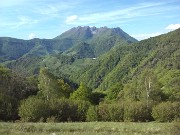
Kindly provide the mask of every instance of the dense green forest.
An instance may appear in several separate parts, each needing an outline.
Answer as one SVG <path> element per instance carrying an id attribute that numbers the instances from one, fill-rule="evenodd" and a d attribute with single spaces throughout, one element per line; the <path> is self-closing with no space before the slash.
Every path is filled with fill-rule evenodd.
<path id="1" fill-rule="evenodd" d="M 77 121 L 131 121 L 135 122 L 140 121 L 157 121 L 162 122 L 179 121 L 180 117 L 180 53 L 180 29 L 155 37 L 144 40 L 138 42 L 119 28 L 110 29 L 105 27 L 100 28 L 90 27 L 76 27 L 51 40 L 43 39 L 22 40 L 9 38 L 0 38 L 0 60 L 1 64 L 0 69 L 0 120 L 5 121 L 14 121 L 18 120 L 30 122 L 54 122 Z"/>

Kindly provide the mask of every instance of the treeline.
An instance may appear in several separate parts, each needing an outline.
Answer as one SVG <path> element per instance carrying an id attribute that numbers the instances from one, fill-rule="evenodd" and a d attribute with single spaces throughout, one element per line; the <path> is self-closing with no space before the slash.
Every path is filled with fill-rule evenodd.
<path id="1" fill-rule="evenodd" d="M 140 77 L 126 84 L 119 82 L 116 83 L 106 91 L 97 92 L 89 88 L 84 84 L 82 82 L 77 89 L 66 82 L 62 79 L 57 78 L 45 68 L 40 70 L 39 76 L 26 78 L 14 73 L 8 69 L 1 66 L 0 69 L 0 120 L 5 121 L 16 121 L 18 120 L 26 122 L 54 122 L 77 121 L 150 121 L 157 120 L 155 121 L 163 122 L 178 121 L 180 117 L 180 103 L 179 85 L 178 80 L 174 81 L 170 87 L 172 89 L 163 88 L 161 84 L 152 70 L 145 70 Z"/>

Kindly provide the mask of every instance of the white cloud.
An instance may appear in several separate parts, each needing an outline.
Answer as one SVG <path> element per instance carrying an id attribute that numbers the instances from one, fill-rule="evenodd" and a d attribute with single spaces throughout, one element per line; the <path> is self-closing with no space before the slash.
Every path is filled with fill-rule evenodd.
<path id="1" fill-rule="evenodd" d="M 28 35 L 28 39 L 31 39 L 36 38 L 36 35 L 33 33 L 32 33 Z"/>
<path id="2" fill-rule="evenodd" d="M 20 16 L 20 17 L 10 20 L 6 21 L 2 21 L 0 24 L 0 27 L 10 28 L 11 29 L 15 29 L 19 28 L 23 26 L 28 26 L 36 24 L 40 21 L 39 20 L 33 19 L 27 16 Z"/>
<path id="3" fill-rule="evenodd" d="M 68 17 L 67 16 L 66 23 L 70 24 L 79 25 L 89 25 L 97 23 L 102 23 L 102 22 L 106 23 L 113 22 L 125 22 L 129 21 L 133 19 L 137 19 L 139 17 L 143 17 L 156 16 L 162 14 L 164 10 L 165 9 L 161 10 L 160 11 L 159 6 L 160 6 L 167 3 L 140 3 L 142 4 L 135 5 L 135 6 L 122 9 L 119 9 L 111 11 L 103 12 L 99 12 L 87 14 L 82 15 L 77 17 L 76 15 Z M 151 9 L 151 8 L 154 8 L 153 13 Z"/>
<path id="4" fill-rule="evenodd" d="M 40 15 L 45 15 L 53 17 L 59 17 L 60 8 L 56 7 L 58 6 L 50 5 L 46 5 L 48 6 L 41 7 L 36 9 L 35 12 L 42 14 Z"/>
<path id="5" fill-rule="evenodd" d="M 73 16 L 69 16 L 67 17 L 65 22 L 67 23 L 71 23 L 77 20 L 78 18 L 78 16 L 76 15 L 71 15 Z"/>
<path id="6" fill-rule="evenodd" d="M 26 16 L 21 16 L 20 18 L 19 16 L 19 21 L 15 22 L 17 23 L 12 23 L 12 28 L 18 28 L 24 25 L 30 25 L 38 23 L 38 20 L 35 20 L 30 18 Z"/>
<path id="7" fill-rule="evenodd" d="M 55 3 L 51 2 L 46 2 L 48 3 L 40 2 L 42 3 L 38 5 L 41 5 L 37 7 L 34 7 L 34 11 L 35 13 L 47 16 L 51 18 L 54 17 L 58 18 L 62 17 L 64 13 L 66 13 L 70 10 L 72 10 L 78 6 L 82 1 L 80 0 L 75 0 L 77 1 L 71 0 L 62 0 L 58 1 L 56 0 L 56 2 Z"/>
<path id="8" fill-rule="evenodd" d="M 180 24 L 172 24 L 168 25 L 165 29 L 170 30 L 174 30 L 180 28 Z"/>
<path id="9" fill-rule="evenodd" d="M 157 36 L 163 34 L 159 32 L 155 32 L 157 33 L 151 33 L 137 34 L 132 34 L 131 36 L 139 40 L 147 39 L 148 38 Z"/>
<path id="10" fill-rule="evenodd" d="M 13 20 L 3 21 L 1 21 L 0 26 L 0 27 L 4 27 L 7 28 L 7 27 L 11 29 L 16 29 L 23 26 L 27 26 L 36 24 L 40 21 L 39 20 L 33 19 L 29 17 L 25 16 L 21 16 Z"/>

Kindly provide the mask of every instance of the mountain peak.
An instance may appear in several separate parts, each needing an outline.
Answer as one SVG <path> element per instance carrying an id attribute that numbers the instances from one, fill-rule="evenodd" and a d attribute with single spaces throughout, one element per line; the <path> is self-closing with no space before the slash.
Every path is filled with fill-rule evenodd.
<path id="1" fill-rule="evenodd" d="M 93 27 L 87 26 L 77 26 L 79 27 L 74 27 L 67 31 L 63 33 L 59 36 L 58 36 L 54 39 L 69 39 L 83 41 L 83 42 L 87 40 L 91 40 L 92 38 L 102 36 L 104 35 L 105 37 L 114 36 L 118 36 L 120 38 L 125 40 L 130 43 L 138 41 L 132 37 L 125 32 L 120 28 L 119 27 L 113 28 L 109 28 L 106 26 L 100 27 L 98 28 L 94 26 Z"/>
<path id="2" fill-rule="evenodd" d="M 81 27 L 83 26 L 77 26 L 79 27 L 74 27 L 67 31 L 63 33 L 59 36 L 58 36 L 54 39 L 59 39 L 70 38 L 76 40 L 83 40 L 83 41 L 87 39 L 92 37 L 92 35 L 91 30 L 89 26 L 85 26 Z"/>

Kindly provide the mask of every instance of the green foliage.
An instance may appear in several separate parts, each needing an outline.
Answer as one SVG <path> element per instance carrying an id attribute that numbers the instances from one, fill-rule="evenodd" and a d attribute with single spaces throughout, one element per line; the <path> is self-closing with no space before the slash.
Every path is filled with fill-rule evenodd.
<path id="1" fill-rule="evenodd" d="M 1 59 L 0 57 L 0 62 L 8 61 L 9 60 L 13 60 L 17 59 L 21 57 L 26 53 L 31 50 L 34 46 L 34 44 L 27 42 L 24 40 L 17 39 L 5 37 L 6 38 L 0 38 L 0 46 L 1 46 L 0 50 L 1 54 L 0 55 Z"/>
<path id="2" fill-rule="evenodd" d="M 156 121 L 161 122 L 170 122 L 177 119 L 180 119 L 180 113 L 179 115 L 180 109 L 180 103 L 178 102 L 171 102 L 167 101 L 169 102 L 163 102 L 159 104 L 154 107 L 153 106 L 152 115 L 153 117 Z"/>
<path id="3" fill-rule="evenodd" d="M 86 115 L 89 108 L 91 104 L 89 103 L 91 102 L 80 100 L 74 102 L 77 104 L 78 108 L 77 113 L 78 111 L 78 121 L 86 121 Z"/>
<path id="4" fill-rule="evenodd" d="M 22 121 L 31 122 L 37 122 L 41 120 L 45 121 L 47 117 L 48 117 L 50 112 L 49 111 L 49 105 L 44 100 L 36 98 L 37 97 L 31 97 L 27 98 L 28 99 L 22 101 L 19 108 L 19 116 L 20 116 Z"/>
<path id="5" fill-rule="evenodd" d="M 18 73 L 20 73 L 24 76 L 30 76 L 37 75 L 39 73 L 39 69 L 41 66 L 41 62 L 42 64 L 43 57 L 37 56 L 25 55 L 27 56 L 24 56 L 16 60 L 9 62 L 5 63 L 5 66 L 9 68 Z"/>
<path id="6" fill-rule="evenodd" d="M 173 103 L 168 102 L 162 103 L 153 108 L 153 116 L 156 121 L 171 121 L 180 117 L 177 114 L 180 96 L 179 87 L 180 79 L 179 75 L 180 63 L 180 52 L 179 48 L 180 38 L 179 39 L 180 29 L 163 35 L 131 44 L 127 44 L 135 40 L 118 28 L 113 29 L 103 28 L 78 27 L 71 30 L 52 40 L 40 39 L 35 39 L 27 41 L 23 41 L 9 38 L 0 38 L 0 62 L 17 72 L 27 76 L 39 73 L 38 81 L 36 77 L 24 77 L 10 70 L 0 66 L 0 111 L 2 120 L 17 119 L 17 107 L 20 100 L 23 100 L 19 108 L 19 114 L 24 121 L 55 121 L 92 121 L 96 120 L 107 121 L 148 121 L 153 120 L 151 114 L 153 105 L 152 101 L 157 103 L 167 101 L 173 101 Z M 73 84 L 74 89 L 80 83 L 79 89 L 73 92 L 73 90 L 66 82 Z M 90 107 L 90 102 L 98 107 Z M 37 94 L 37 96 L 28 98 L 28 96 Z M 46 114 L 39 110 L 46 110 Z M 20 43 L 20 47 L 14 48 Z M 97 59 L 92 59 L 92 57 L 97 57 Z M 39 113 L 43 115 L 41 119 Z M 13 48 L 16 52 L 12 52 Z M 39 71 L 40 67 L 44 67 Z M 105 93 L 107 95 L 104 100 Z M 25 48 L 21 49 L 22 45 Z"/>
<path id="7" fill-rule="evenodd" d="M 105 96 L 107 95 L 102 92 L 92 92 L 90 96 L 90 102 L 95 105 L 97 105 L 102 101 L 103 101 Z"/>
<path id="8" fill-rule="evenodd" d="M 79 100 L 90 101 L 91 91 L 91 90 L 82 83 L 81 83 L 78 89 L 71 94 L 70 99 L 77 100 Z"/>
<path id="9" fill-rule="evenodd" d="M 50 110 L 50 114 L 48 118 L 50 118 L 54 117 L 56 119 L 54 120 L 60 122 L 71 121 L 77 121 L 78 119 L 78 104 L 77 104 L 73 101 L 66 99 L 53 99 L 49 101 Z"/>
<path id="10" fill-rule="evenodd" d="M 122 83 L 116 83 L 116 84 L 112 86 L 112 87 L 108 89 L 106 99 L 109 100 L 116 100 L 119 94 L 123 89 L 123 87 Z"/>
<path id="11" fill-rule="evenodd" d="M 83 81 L 89 87 L 99 90 L 107 90 L 111 87 L 116 83 L 120 81 L 123 83 L 128 83 L 132 78 L 133 80 L 140 77 L 146 69 L 152 69 L 158 80 L 167 75 L 165 74 L 174 70 L 178 71 L 179 67 L 179 44 L 180 40 L 178 36 L 180 30 L 178 30 L 156 37 L 145 40 L 135 43 L 128 45 L 121 46 L 120 44 L 109 51 L 105 54 L 99 57 L 97 62 L 90 66 L 79 74 L 75 80 L 79 81 Z M 164 81 L 161 85 L 168 85 Z"/>
<path id="12" fill-rule="evenodd" d="M 105 103 L 103 103 L 99 105 L 98 108 L 98 116 L 100 121 L 123 121 L 124 111 L 124 107 L 123 103 L 113 103 L 109 104 Z"/>
<path id="13" fill-rule="evenodd" d="M 62 79 L 58 79 L 58 84 L 60 88 L 60 91 L 63 93 L 64 97 L 67 97 L 65 98 L 70 97 L 70 93 L 74 92 L 73 91 L 73 90 L 70 86 L 69 84 L 65 83 L 66 82 Z"/>
<path id="14" fill-rule="evenodd" d="M 19 74 L 12 72 L 8 69 L 3 67 L 0 67 L 0 93 L 2 93 L 6 95 L 10 96 L 19 100 L 26 98 L 30 95 L 32 95 L 36 94 L 38 89 L 37 88 L 37 83 L 33 82 L 31 81 L 33 80 L 28 80 L 28 78 L 24 78 L 24 77 L 19 75 Z"/>
<path id="15" fill-rule="evenodd" d="M 100 104 L 98 107 L 98 116 L 100 121 L 111 121 L 110 115 L 109 112 L 109 108 L 110 104 Z"/>
<path id="16" fill-rule="evenodd" d="M 138 87 L 137 82 L 138 81 L 134 81 L 125 85 L 123 91 L 119 93 L 118 98 L 118 99 L 122 100 L 121 99 L 127 100 L 126 99 L 133 101 L 137 101 L 140 100 L 140 96 L 141 94 L 138 88 L 136 87 Z"/>
<path id="17" fill-rule="evenodd" d="M 154 72 L 151 70 L 147 70 L 146 68 L 146 70 L 142 72 L 141 76 L 138 77 L 133 80 L 125 85 L 123 91 L 120 92 L 118 96 L 119 100 L 120 99 L 135 101 L 143 101 L 147 103 L 147 107 L 148 107 L 148 103 L 150 100 L 154 101 L 158 101 L 158 102 L 166 99 L 165 95 L 162 90 L 162 86 Z"/>
<path id="18" fill-rule="evenodd" d="M 17 112 L 18 103 L 17 99 L 14 98 L 10 96 L 6 95 L 0 93 L 0 120 L 7 121 L 16 120 L 18 117 L 18 110 Z"/>
<path id="19" fill-rule="evenodd" d="M 168 100 L 173 101 L 180 101 L 180 90 L 179 92 L 180 86 L 180 71 L 178 70 L 171 70 L 171 71 L 166 73 L 166 75 L 159 81 L 161 81 L 165 84 L 167 84 L 162 88 L 163 90 L 163 92 L 166 96 Z"/>
<path id="20" fill-rule="evenodd" d="M 125 102 L 124 107 L 124 121 L 138 122 L 139 121 L 148 121 L 152 120 L 151 113 L 151 111 L 152 105 L 147 108 L 146 102 L 141 102 L 139 101 L 135 102 L 127 101 L 129 102 Z"/>
<path id="21" fill-rule="evenodd" d="M 64 80 L 58 79 L 46 69 L 41 69 L 40 72 L 38 80 L 39 80 L 39 84 L 38 86 L 40 90 L 39 95 L 40 95 L 44 96 L 47 100 L 55 98 L 64 98 L 62 97 L 68 98 L 71 92 L 72 92 L 70 87 L 66 82 L 65 84 Z"/>
<path id="22" fill-rule="evenodd" d="M 145 91 L 142 93 L 146 93 L 146 96 L 143 97 L 146 97 L 147 101 L 149 99 L 156 101 L 159 101 L 163 99 L 161 98 L 162 94 L 162 89 L 161 91 L 162 86 L 159 82 L 156 75 L 155 74 L 152 70 L 146 70 L 142 73 L 142 77 L 141 75 L 139 86 L 140 86 L 140 91 Z"/>
<path id="23" fill-rule="evenodd" d="M 73 48 L 72 48 L 64 53 L 68 54 L 66 55 L 71 55 L 75 58 L 81 59 L 84 58 L 94 58 L 95 57 L 94 52 L 95 51 L 91 48 L 90 44 L 84 43 L 86 42 L 82 42 L 80 43 Z"/>
<path id="24" fill-rule="evenodd" d="M 43 64 L 42 59 L 47 56 L 56 54 L 61 53 L 71 55 L 76 58 L 90 58 L 97 57 L 105 53 L 118 44 L 116 43 L 126 44 L 131 42 L 135 42 L 137 41 L 119 28 L 110 29 L 106 27 L 98 28 L 94 28 L 96 27 L 91 28 L 87 26 L 88 27 L 81 27 L 73 28 L 66 32 L 65 32 L 56 38 L 52 39 L 39 39 L 25 40 L 10 38 L 0 38 L 0 62 L 5 62 L 5 65 L 9 68 L 16 70 L 17 72 L 21 71 L 26 75 L 30 75 L 37 74 L 39 69 Z M 51 68 L 55 65 L 49 65 Z M 93 32 L 98 33 L 93 35 Z M 92 33 L 92 29 L 94 30 Z"/>
<path id="25" fill-rule="evenodd" d="M 114 103 L 110 105 L 109 109 L 109 113 L 111 121 L 119 121 L 117 122 L 122 121 L 123 121 L 124 110 L 124 106 L 123 103 L 117 103 L 119 104 Z"/>
<path id="26" fill-rule="evenodd" d="M 94 121 L 98 121 L 98 107 L 96 106 L 90 106 L 87 112 L 86 119 L 86 121 L 90 122 Z"/>
<path id="27" fill-rule="evenodd" d="M 36 96 L 32 97 L 30 97 L 27 99 L 22 101 L 19 108 L 19 116 L 20 116 L 22 121 L 31 122 L 43 121 L 44 122 L 57 122 L 76 121 L 85 121 L 86 119 L 86 117 L 87 111 L 90 105 L 90 103 L 86 101 L 77 101 L 66 99 L 52 99 L 47 101 L 40 98 Z"/>
<path id="28" fill-rule="evenodd" d="M 0 120 L 5 120 L 3 121 L 11 120 L 15 120 L 19 118 L 18 115 L 18 111 L 17 111 L 20 100 L 25 99 L 28 97 L 28 96 L 37 94 L 38 89 L 37 86 L 37 80 L 33 77 L 25 78 L 17 74 L 12 72 L 8 69 L 1 66 L 0 67 L 0 111 L 1 115 Z"/>

